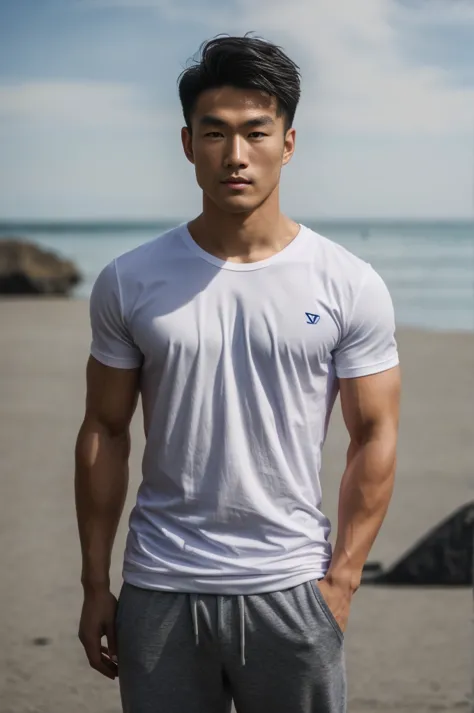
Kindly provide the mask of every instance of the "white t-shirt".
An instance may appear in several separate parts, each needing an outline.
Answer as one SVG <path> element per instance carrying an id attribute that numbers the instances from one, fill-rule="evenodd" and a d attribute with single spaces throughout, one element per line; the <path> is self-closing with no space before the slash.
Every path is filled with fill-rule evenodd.
<path id="1" fill-rule="evenodd" d="M 141 391 L 146 435 L 142 481 L 131 517 L 123 570 L 124 581 L 143 588 L 194 593 L 249 594 L 285 589 L 324 576 L 331 560 L 330 523 L 321 510 L 321 453 L 332 408 L 338 392 L 338 378 L 358 377 L 389 369 L 398 364 L 393 307 L 386 285 L 372 267 L 340 246 L 302 225 L 296 238 L 280 252 L 265 260 L 244 264 L 221 260 L 198 247 L 184 224 L 112 261 L 99 275 L 91 294 L 92 355 L 103 364 L 117 368 L 142 367 Z"/>

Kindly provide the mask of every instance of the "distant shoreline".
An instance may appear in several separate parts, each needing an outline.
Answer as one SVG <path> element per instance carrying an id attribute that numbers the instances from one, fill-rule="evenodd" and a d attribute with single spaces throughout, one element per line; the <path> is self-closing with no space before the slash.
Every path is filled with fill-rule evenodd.
<path id="1" fill-rule="evenodd" d="M 172 227 L 183 223 L 192 218 L 181 218 L 171 219 L 165 218 L 143 219 L 105 219 L 83 218 L 81 219 L 4 219 L 0 220 L 0 233 L 11 231 L 42 231 L 61 232 L 72 228 L 81 230 L 106 231 L 113 229 L 122 231 L 129 230 L 145 230 L 157 228 Z M 458 218 L 411 218 L 407 217 L 391 218 L 360 218 L 302 217 L 294 219 L 304 224 L 337 227 L 401 227 L 419 226 L 426 227 L 467 227 L 472 226 L 474 231 L 474 217 Z"/>

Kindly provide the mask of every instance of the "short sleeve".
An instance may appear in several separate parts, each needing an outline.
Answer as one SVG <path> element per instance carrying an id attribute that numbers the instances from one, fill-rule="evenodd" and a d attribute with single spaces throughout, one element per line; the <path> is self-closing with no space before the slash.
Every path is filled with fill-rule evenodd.
<path id="1" fill-rule="evenodd" d="M 115 261 L 111 261 L 100 273 L 92 289 L 90 300 L 90 318 L 92 333 L 92 340 L 90 352 L 93 357 L 105 365 L 118 368 L 135 368 L 141 366 L 143 358 L 141 352 L 135 344 L 124 322 L 119 281 Z"/>
<path id="2" fill-rule="evenodd" d="M 383 280 L 373 268 L 369 267 L 365 279 L 357 296 L 347 325 L 340 341 L 333 354 L 336 375 L 341 378 L 352 378 L 369 375 L 384 371 L 397 366 L 399 362 L 398 351 L 395 336 L 395 318 L 392 300 L 388 290 Z"/>

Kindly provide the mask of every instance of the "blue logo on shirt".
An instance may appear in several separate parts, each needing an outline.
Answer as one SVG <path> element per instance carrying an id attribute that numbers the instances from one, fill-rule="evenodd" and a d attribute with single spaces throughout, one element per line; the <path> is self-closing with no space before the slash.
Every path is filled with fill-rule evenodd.
<path id="1" fill-rule="evenodd" d="M 306 312 L 307 322 L 309 324 L 316 324 L 320 321 L 320 316 L 312 313 Z"/>

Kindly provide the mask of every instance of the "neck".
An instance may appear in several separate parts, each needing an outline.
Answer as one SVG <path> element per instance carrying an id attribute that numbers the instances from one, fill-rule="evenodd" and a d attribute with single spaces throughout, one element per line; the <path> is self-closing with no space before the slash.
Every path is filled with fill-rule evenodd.
<path id="1" fill-rule="evenodd" d="M 257 209 L 249 213 L 231 213 L 220 210 L 205 194 L 203 200 L 203 211 L 197 218 L 188 224 L 189 232 L 197 244 L 206 251 L 222 259 L 238 262 L 252 262 L 267 258 L 283 249 L 298 233 L 300 226 L 281 213 L 277 196 L 270 196 L 268 200 Z"/>

